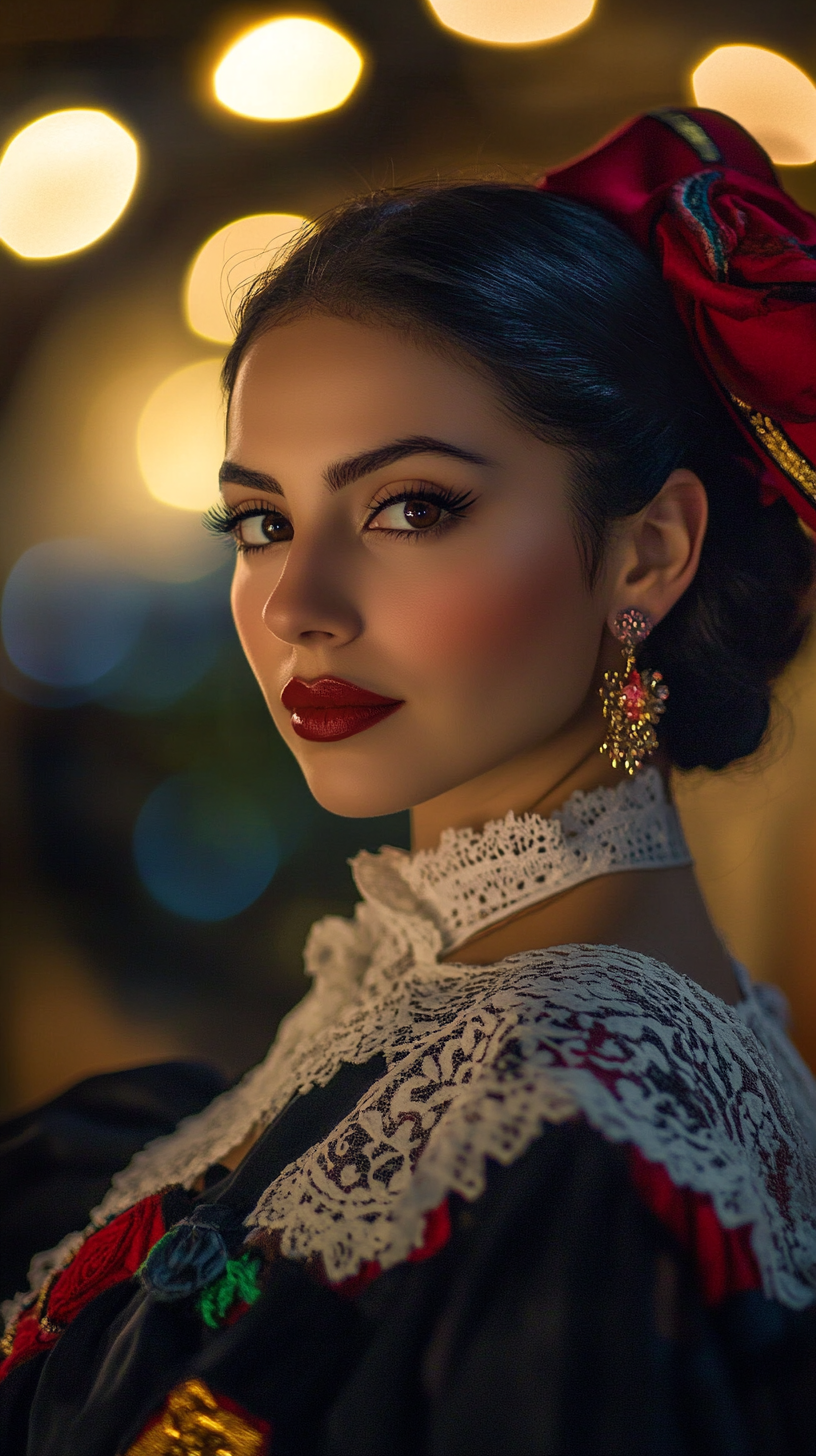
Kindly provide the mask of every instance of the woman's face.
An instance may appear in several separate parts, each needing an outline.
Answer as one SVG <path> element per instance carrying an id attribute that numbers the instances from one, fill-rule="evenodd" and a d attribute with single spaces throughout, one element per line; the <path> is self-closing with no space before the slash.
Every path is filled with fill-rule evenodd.
<path id="1" fill-rule="evenodd" d="M 569 509 L 566 452 L 542 443 L 509 419 L 496 393 L 475 372 L 391 328 L 314 314 L 272 329 L 253 342 L 242 361 L 232 402 L 222 489 L 239 550 L 232 596 L 236 627 L 276 725 L 299 761 L 314 797 L 329 810 L 345 816 L 376 816 L 423 803 L 545 742 L 566 725 L 594 691 L 593 682 L 606 612 L 602 592 L 590 594 L 583 577 Z"/>

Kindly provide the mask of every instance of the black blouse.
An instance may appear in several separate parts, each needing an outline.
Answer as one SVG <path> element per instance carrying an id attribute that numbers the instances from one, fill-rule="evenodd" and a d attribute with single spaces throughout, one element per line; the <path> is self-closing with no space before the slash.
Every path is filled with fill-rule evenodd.
<path id="1" fill-rule="evenodd" d="M 14 1368 L 0 1386 L 1 1456 L 177 1456 L 181 1453 L 288 1456 L 699 1456 L 795 1456 L 816 1452 L 816 1311 L 793 1312 L 752 1290 L 734 1295 L 713 1311 L 703 1305 L 687 1257 L 638 1197 L 626 1152 L 578 1119 L 551 1126 L 511 1166 L 490 1165 L 486 1192 L 474 1204 L 451 1196 L 451 1238 L 430 1258 L 393 1267 L 356 1292 L 330 1287 L 317 1269 L 278 1257 L 268 1260 L 260 1296 L 234 1323 L 209 1329 L 190 1298 L 163 1302 L 133 1277 L 108 1288 L 85 1306 L 51 1349 Z M 377 1056 L 364 1066 L 343 1066 L 330 1083 L 294 1100 L 267 1129 L 234 1174 L 213 1175 L 197 1199 L 175 1188 L 165 1195 L 167 1225 L 197 1204 L 223 1207 L 243 1218 L 280 1170 L 331 1131 L 385 1068 Z M 188 1382 L 202 1382 L 224 1415 L 221 1434 L 170 1437 L 156 1420 L 174 1391 Z M 61 1182 L 75 1206 L 77 1188 L 65 1150 L 47 1179 L 42 1145 L 38 1185 L 57 1226 Z M 9 1185 L 19 1206 L 27 1171 L 19 1160 Z M 192 1111 L 189 1083 L 180 1072 L 180 1112 Z M 101 1104 L 95 1114 L 100 1148 L 105 1117 Z M 43 1246 L 33 1228 L 30 1249 Z"/>

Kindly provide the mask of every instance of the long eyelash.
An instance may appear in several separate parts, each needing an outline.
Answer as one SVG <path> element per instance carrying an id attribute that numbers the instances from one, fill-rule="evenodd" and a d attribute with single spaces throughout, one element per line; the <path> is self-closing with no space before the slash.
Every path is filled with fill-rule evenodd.
<path id="1" fill-rule="evenodd" d="M 445 510 L 447 517 L 463 517 L 476 499 L 472 492 L 454 490 L 445 486 L 432 486 L 417 482 L 376 502 L 366 521 L 366 527 L 382 511 L 392 505 L 415 498 L 419 498 L 438 504 Z M 236 549 L 246 552 L 264 550 L 262 546 L 245 546 L 237 539 L 237 529 L 242 521 L 255 517 L 268 515 L 274 510 L 269 501 L 248 501 L 239 506 L 231 506 L 223 501 L 216 502 L 202 517 L 205 529 L 218 536 L 231 536 Z M 422 532 L 406 529 L 387 528 L 387 533 L 394 537 L 406 539 L 432 536 L 447 528 L 444 520 Z"/>
<path id="2" fill-rule="evenodd" d="M 475 502 L 476 496 L 470 491 L 458 491 L 442 485 L 432 486 L 417 482 L 376 502 L 365 523 L 367 527 L 381 511 L 394 504 L 417 498 L 437 504 L 444 508 L 448 517 L 462 517 Z M 412 538 L 427 538 L 445 530 L 449 521 L 443 520 L 423 531 L 392 528 L 381 528 L 383 532 L 402 539 Z"/>
<path id="3" fill-rule="evenodd" d="M 242 521 L 255 517 L 268 515 L 274 513 L 275 508 L 267 501 L 258 500 L 245 502 L 240 506 L 231 506 L 223 501 L 219 501 L 207 510 L 203 517 L 204 528 L 217 536 L 232 536 L 235 549 L 243 553 L 264 550 L 262 546 L 252 546 L 241 543 L 237 535 L 237 529 Z"/>
<path id="4" fill-rule="evenodd" d="M 203 516 L 202 523 L 205 529 L 217 535 L 231 534 L 236 524 L 236 511 L 224 502 L 220 501 L 208 509 Z"/>

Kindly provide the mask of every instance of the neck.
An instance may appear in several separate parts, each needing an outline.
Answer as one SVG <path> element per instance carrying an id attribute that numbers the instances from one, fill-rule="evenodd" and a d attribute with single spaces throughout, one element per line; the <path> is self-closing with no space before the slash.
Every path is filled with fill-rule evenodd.
<path id="1" fill-rule="evenodd" d="M 599 751 L 604 729 L 597 698 L 593 697 L 560 733 L 545 743 L 515 756 L 465 784 L 460 785 L 412 809 L 412 846 L 414 850 L 436 848 L 443 830 L 467 828 L 481 829 L 487 821 L 503 818 L 512 810 L 517 816 L 531 811 L 547 817 L 577 790 L 591 790 L 601 785 L 616 786 L 625 776 L 623 769 L 615 769 Z"/>

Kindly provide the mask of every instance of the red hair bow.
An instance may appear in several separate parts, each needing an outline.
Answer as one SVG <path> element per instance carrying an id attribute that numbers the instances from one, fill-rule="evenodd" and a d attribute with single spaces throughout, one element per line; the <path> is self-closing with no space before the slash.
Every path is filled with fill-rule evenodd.
<path id="1" fill-rule="evenodd" d="M 809 527 L 816 529 L 816 218 L 802 209 L 781 189 L 766 153 L 737 123 L 716 111 L 666 109 L 637 118 L 583 157 L 546 175 L 540 187 L 598 208 L 658 262 L 702 364 L 762 462 L 763 500 L 770 501 L 782 493 Z"/>

